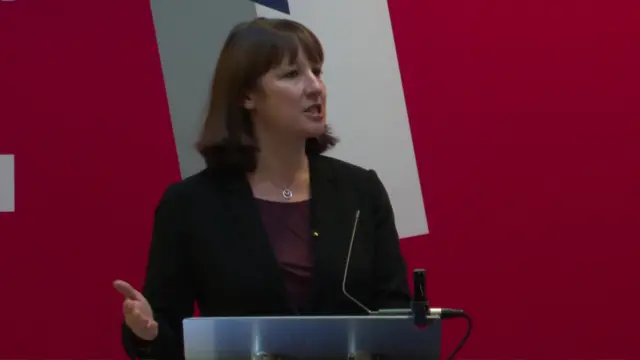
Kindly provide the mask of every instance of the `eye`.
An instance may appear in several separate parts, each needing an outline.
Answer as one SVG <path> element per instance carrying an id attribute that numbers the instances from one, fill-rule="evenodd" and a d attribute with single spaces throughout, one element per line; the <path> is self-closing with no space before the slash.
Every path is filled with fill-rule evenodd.
<path id="1" fill-rule="evenodd" d="M 320 77 L 323 73 L 323 70 L 321 68 L 320 68 L 313 69 L 313 72 L 316 77 Z"/>
<path id="2" fill-rule="evenodd" d="M 292 70 L 287 72 L 286 72 L 284 76 L 286 78 L 294 78 L 298 76 L 299 75 L 299 71 L 297 70 Z"/>

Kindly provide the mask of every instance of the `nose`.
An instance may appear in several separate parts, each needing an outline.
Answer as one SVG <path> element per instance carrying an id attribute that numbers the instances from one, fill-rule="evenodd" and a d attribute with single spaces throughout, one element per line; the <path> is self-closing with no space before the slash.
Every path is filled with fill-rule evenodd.
<path id="1" fill-rule="evenodd" d="M 321 95 L 324 87 L 320 76 L 315 74 L 312 70 L 307 72 L 305 88 L 308 95 Z"/>

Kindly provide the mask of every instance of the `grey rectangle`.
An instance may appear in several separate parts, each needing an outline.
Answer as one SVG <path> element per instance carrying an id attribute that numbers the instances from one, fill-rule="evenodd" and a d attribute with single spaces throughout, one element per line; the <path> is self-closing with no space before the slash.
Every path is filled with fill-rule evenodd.
<path id="1" fill-rule="evenodd" d="M 439 359 L 440 354 L 441 322 L 435 319 L 427 328 L 421 329 L 414 326 L 412 317 L 403 316 L 339 316 L 317 317 L 237 317 L 215 318 L 192 318 L 183 320 L 186 360 L 215 359 L 255 359 L 257 354 L 265 354 L 285 359 L 346 359 L 352 354 L 372 354 L 384 359 L 422 360 Z"/>
<path id="2" fill-rule="evenodd" d="M 15 164 L 14 155 L 0 155 L 0 212 L 15 212 Z"/>
<path id="3" fill-rule="evenodd" d="M 256 18 L 256 7 L 253 2 L 246 0 L 206 0 L 196 1 L 152 0 L 151 5 L 167 97 L 182 177 L 187 177 L 204 169 L 204 161 L 195 149 L 195 144 L 206 116 L 213 73 L 220 53 L 227 36 L 232 28 L 240 22 Z"/>

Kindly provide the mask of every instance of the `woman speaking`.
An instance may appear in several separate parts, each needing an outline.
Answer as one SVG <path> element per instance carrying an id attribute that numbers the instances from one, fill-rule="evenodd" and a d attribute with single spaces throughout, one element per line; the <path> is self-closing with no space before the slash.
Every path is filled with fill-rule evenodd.
<path id="1" fill-rule="evenodd" d="M 206 169 L 167 188 L 156 210 L 145 281 L 141 293 L 123 280 L 116 280 L 113 285 L 124 297 L 123 345 L 131 358 L 184 359 L 182 320 L 193 315 L 196 302 L 202 317 L 243 316 L 361 314 L 364 310 L 342 292 L 347 254 L 352 244 L 346 288 L 350 295 L 370 309 L 408 307 L 410 301 L 404 260 L 400 252 L 398 236 L 388 195 L 375 172 L 321 154 L 338 143 L 326 123 L 326 89 L 322 80 L 323 50 L 318 38 L 305 26 L 290 20 L 261 18 L 235 26 L 226 40 L 213 77 L 209 110 L 197 147 L 206 162 Z M 361 119 L 364 134 L 368 119 Z"/>

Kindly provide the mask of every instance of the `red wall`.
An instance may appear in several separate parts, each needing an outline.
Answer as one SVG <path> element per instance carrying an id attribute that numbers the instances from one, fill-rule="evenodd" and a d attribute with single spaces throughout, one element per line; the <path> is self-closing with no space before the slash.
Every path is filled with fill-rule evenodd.
<path id="1" fill-rule="evenodd" d="M 499 0 L 483 1 L 389 0 L 431 233 L 428 237 L 402 241 L 410 267 L 427 267 L 430 294 L 435 305 L 466 308 L 475 318 L 475 331 L 461 356 L 467 359 L 640 359 L 640 351 L 634 343 L 640 317 L 633 311 L 640 300 L 638 261 L 640 257 L 640 164 L 640 22 L 638 1 Z M 131 282 L 141 281 L 147 239 L 150 229 L 153 206 L 166 183 L 179 177 L 148 2 L 73 1 L 73 6 L 44 1 L 21 0 L 0 6 L 0 153 L 16 154 L 17 212 L 0 214 L 0 238 L 6 250 L 0 253 L 3 324 L 0 358 L 123 359 L 119 345 L 120 299 L 109 284 L 114 277 L 141 274 Z M 446 325 L 445 351 L 452 349 L 465 327 L 453 321 Z"/>
<path id="2" fill-rule="evenodd" d="M 428 268 L 429 291 L 435 305 L 466 308 L 475 318 L 475 331 L 461 356 L 468 359 L 640 359 L 640 348 L 637 343 L 640 295 L 640 60 L 640 1 L 555 0 L 433 1 L 389 0 L 431 235 L 403 242 L 409 264 Z M 463 324 L 447 323 L 445 349 L 452 349 L 464 329 Z"/>
<path id="3" fill-rule="evenodd" d="M 0 153 L 15 153 L 16 175 L 16 213 L 0 213 L 0 240 L 4 248 L 0 253 L 0 286 L 1 292 L 0 359 L 125 359 L 119 344 L 122 300 L 110 284 L 117 277 L 125 277 L 138 285 L 142 280 L 154 207 L 167 183 L 180 177 L 149 4 L 143 1 L 103 2 L 80 0 L 63 2 L 47 0 L 0 3 Z"/>

